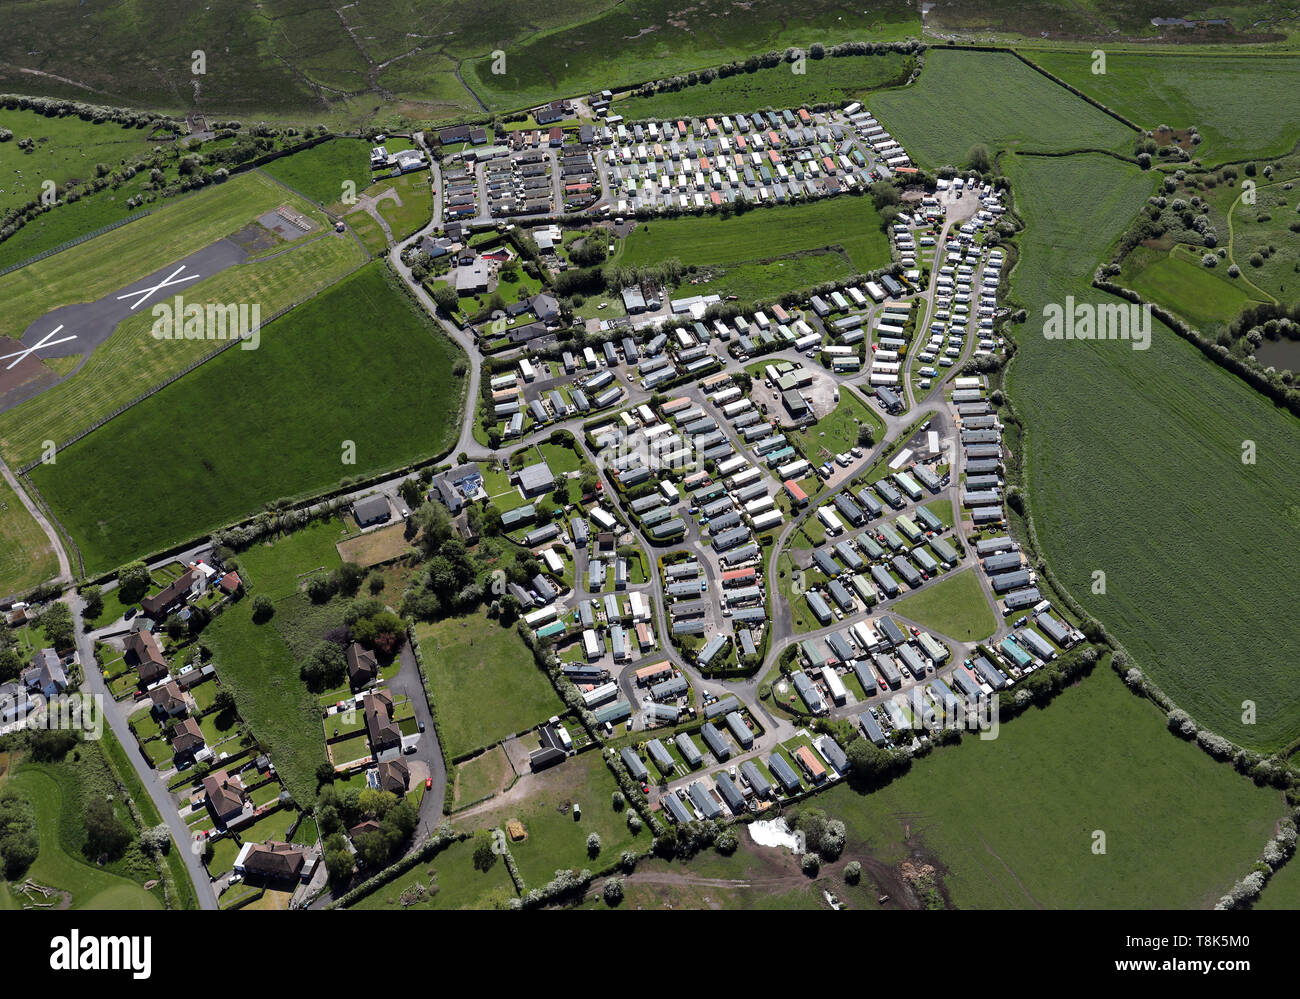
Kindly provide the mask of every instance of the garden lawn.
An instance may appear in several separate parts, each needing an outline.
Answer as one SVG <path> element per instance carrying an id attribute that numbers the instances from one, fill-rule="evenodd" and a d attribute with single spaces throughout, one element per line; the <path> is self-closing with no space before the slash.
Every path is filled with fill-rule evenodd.
<path id="1" fill-rule="evenodd" d="M 972 568 L 947 575 L 923 591 L 904 597 L 891 605 L 889 610 L 927 629 L 961 642 L 979 641 L 992 635 L 997 630 L 997 619 L 982 587 L 976 570 Z"/>
<path id="2" fill-rule="evenodd" d="M 416 633 L 429 685 L 428 693 L 438 722 L 440 739 L 449 758 L 456 759 L 514 733 L 531 728 L 564 709 L 548 678 L 539 670 L 514 625 L 505 627 L 479 613 L 416 625 Z"/>
<path id="3" fill-rule="evenodd" d="M 276 497 L 315 494 L 344 477 L 369 474 L 442 451 L 453 440 L 461 390 L 450 371 L 459 351 L 397 287 L 395 279 L 376 262 L 265 329 L 259 349 L 235 347 L 63 451 L 57 463 L 36 468 L 32 477 L 79 544 L 89 572 L 100 571 L 252 514 Z M 167 486 L 168 503 L 144 504 L 128 499 L 142 453 L 150 456 L 150 475 Z M 355 445 L 355 464 L 341 464 L 347 441 Z M 241 413 L 239 425 L 212 417 L 218 413 Z"/>

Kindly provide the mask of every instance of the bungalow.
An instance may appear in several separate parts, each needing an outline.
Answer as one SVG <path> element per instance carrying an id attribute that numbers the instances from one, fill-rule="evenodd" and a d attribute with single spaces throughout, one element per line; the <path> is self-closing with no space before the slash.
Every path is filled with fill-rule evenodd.
<path id="1" fill-rule="evenodd" d="M 376 657 L 373 651 L 364 648 L 359 644 L 353 641 L 348 647 L 345 654 L 349 679 L 354 689 L 359 689 L 366 686 L 378 677 L 379 671 Z"/>
<path id="2" fill-rule="evenodd" d="M 244 843 L 234 863 L 234 871 L 250 877 L 258 877 L 270 880 L 308 879 L 315 863 L 309 863 L 307 851 L 301 847 L 278 841 L 268 841 L 262 844 Z"/>
<path id="3" fill-rule="evenodd" d="M 380 789 L 402 796 L 408 790 L 410 779 L 410 769 L 400 756 L 382 762 L 378 765 L 377 774 Z"/>
<path id="4" fill-rule="evenodd" d="M 364 695 L 363 710 L 367 731 L 371 744 L 372 751 L 377 755 L 386 750 L 397 747 L 401 741 L 400 729 L 393 717 L 393 702 L 386 689 Z"/>
<path id="5" fill-rule="evenodd" d="M 230 776 L 226 770 L 220 770 L 203 779 L 203 786 L 206 802 L 214 817 L 219 823 L 224 824 L 239 816 L 245 807 L 246 793 L 242 780 L 237 776 Z"/>
<path id="6" fill-rule="evenodd" d="M 381 493 L 362 498 L 353 504 L 352 511 L 359 528 L 390 520 L 391 513 L 387 497 Z"/>
<path id="7" fill-rule="evenodd" d="M 57 653 L 51 647 L 39 651 L 34 658 L 32 666 L 23 673 L 24 686 L 30 691 L 39 691 L 45 698 L 51 698 L 67 689 L 68 683 L 66 674 Z"/>
<path id="8" fill-rule="evenodd" d="M 185 713 L 188 709 L 188 702 L 178 683 L 173 680 L 154 688 L 150 693 L 152 704 L 152 710 L 157 714 L 169 717 L 174 717 Z"/>
<path id="9" fill-rule="evenodd" d="M 160 619 L 177 606 L 187 601 L 192 595 L 200 590 L 207 577 L 197 568 L 190 568 L 157 594 L 152 596 L 145 596 L 141 601 L 141 606 L 145 615 L 154 619 Z"/>
<path id="10" fill-rule="evenodd" d="M 171 743 L 174 755 L 179 756 L 197 753 L 205 747 L 206 741 L 200 729 L 197 721 L 192 717 L 188 717 L 179 722 L 171 731 Z"/>
<path id="11" fill-rule="evenodd" d="M 148 687 L 168 674 L 168 666 L 157 638 L 149 631 L 142 629 L 134 632 L 125 643 L 126 661 L 129 665 L 136 665 L 141 685 Z"/>

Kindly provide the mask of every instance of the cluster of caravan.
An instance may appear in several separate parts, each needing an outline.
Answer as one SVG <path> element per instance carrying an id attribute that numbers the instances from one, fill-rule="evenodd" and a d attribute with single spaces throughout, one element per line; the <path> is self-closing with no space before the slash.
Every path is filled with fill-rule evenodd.
<path id="1" fill-rule="evenodd" d="M 604 151 L 611 194 L 619 213 L 673 209 L 692 210 L 734 202 L 779 203 L 796 198 L 820 198 L 871 183 L 878 175 L 872 171 L 873 159 L 837 115 L 799 108 L 742 115 L 614 124 L 611 147 Z"/>

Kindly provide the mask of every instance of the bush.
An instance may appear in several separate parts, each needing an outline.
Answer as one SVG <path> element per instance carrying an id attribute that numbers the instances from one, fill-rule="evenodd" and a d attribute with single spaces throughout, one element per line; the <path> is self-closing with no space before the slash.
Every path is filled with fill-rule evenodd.
<path id="1" fill-rule="evenodd" d="M 846 883 L 850 885 L 856 885 L 860 882 L 862 870 L 860 862 L 856 861 L 851 861 L 845 867 L 843 871 L 843 876 Z"/>
<path id="2" fill-rule="evenodd" d="M 252 608 L 252 618 L 254 622 L 260 624 L 269 620 L 273 615 L 275 610 L 274 605 L 268 596 L 264 594 L 260 594 L 254 597 Z"/>
<path id="3" fill-rule="evenodd" d="M 819 872 L 820 866 L 819 861 L 815 853 L 805 853 L 801 861 L 801 871 L 807 876 L 811 878 L 816 877 Z"/>
<path id="4" fill-rule="evenodd" d="M 607 905 L 613 907 L 618 905 L 624 899 L 624 881 L 620 878 L 611 878 L 605 882 L 602 893 L 603 898 Z"/>

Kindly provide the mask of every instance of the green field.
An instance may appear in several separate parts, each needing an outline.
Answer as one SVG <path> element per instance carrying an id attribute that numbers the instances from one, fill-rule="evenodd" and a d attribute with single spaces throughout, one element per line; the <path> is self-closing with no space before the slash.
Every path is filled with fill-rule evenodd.
<path id="1" fill-rule="evenodd" d="M 601 4 L 604 13 L 570 13 L 571 27 L 537 34 L 522 44 L 508 46 L 504 75 L 494 75 L 487 45 L 472 54 L 478 57 L 462 70 L 468 84 L 492 110 L 522 107 L 569 93 L 581 94 L 660 78 L 788 47 L 868 38 L 874 41 L 896 40 L 920 34 L 915 9 L 901 0 L 889 0 L 866 8 L 839 0 L 809 0 L 794 17 L 787 6 L 775 0 L 760 0 L 736 6 L 683 8 L 666 0 L 634 0 L 621 4 Z M 523 13 L 510 17 L 508 23 L 520 23 Z"/>
<path id="2" fill-rule="evenodd" d="M 880 92 L 867 105 L 920 166 L 963 165 L 972 146 L 984 143 L 992 152 L 1002 149 L 1054 152 L 1097 148 L 1131 155 L 1134 132 L 1007 53 L 970 52 L 940 48 L 928 51 L 925 67 L 918 82 L 907 88 Z"/>
<path id="3" fill-rule="evenodd" d="M 1212 269 L 1204 267 L 1194 255 L 1183 250 L 1160 251 L 1146 247 L 1138 247 L 1126 257 L 1118 282 L 1137 291 L 1146 299 L 1161 304 L 1181 315 L 1189 322 L 1206 332 L 1225 327 L 1246 308 L 1255 303 L 1242 283 L 1227 277 L 1223 266 Z"/>
<path id="4" fill-rule="evenodd" d="M 689 86 L 675 92 L 662 92 L 649 97 L 632 96 L 618 102 L 614 108 L 628 120 L 660 119 L 680 115 L 721 115 L 747 113 L 768 107 L 789 108 L 818 103 L 841 103 L 861 98 L 870 91 L 891 83 L 910 72 L 911 61 L 903 54 L 888 52 L 879 55 L 809 59 L 802 75 L 793 73 L 789 63 Z"/>
<path id="5" fill-rule="evenodd" d="M 265 330 L 258 350 L 233 348 L 62 452 L 57 463 L 34 468 L 31 476 L 77 540 L 90 572 L 107 569 L 129 558 L 186 539 L 252 513 L 276 497 L 307 494 L 327 488 L 343 477 L 372 473 L 443 450 L 453 438 L 460 395 L 450 370 L 457 350 L 396 286 L 396 280 L 377 262 L 341 282 Z M 169 502 L 155 506 L 123 501 L 141 452 L 153 455 L 152 473 L 165 483 Z M 202 418 L 217 411 L 244 414 L 253 421 L 243 428 Z M 341 463 L 347 441 L 355 443 L 355 464 Z"/>
<path id="6" fill-rule="evenodd" d="M 273 760 L 286 787 L 298 802 L 313 802 L 316 794 L 315 768 L 326 759 L 319 705 L 299 678 L 299 666 L 272 620 L 259 625 L 252 622 L 252 599 L 246 599 L 228 607 L 203 631 L 203 641 L 212 651 L 215 668 L 223 686 L 233 693 L 241 716 Z"/>
<path id="7" fill-rule="evenodd" d="M 1129 692 L 1108 667 L 1098 667 L 1094 675 L 1060 694 L 1048 710 L 1031 710 L 1002 728 L 995 740 L 983 741 L 973 736 L 914 763 L 911 772 L 882 790 L 863 796 L 842 785 L 817 798 L 815 804 L 848 824 L 847 858 L 862 852 L 895 865 L 920 849 L 925 861 L 944 867 L 943 880 L 957 908 L 1209 908 L 1235 880 L 1247 873 L 1285 806 L 1278 792 L 1260 788 L 1192 745 L 1170 736 L 1159 714 Z M 1105 854 L 1092 852 L 1097 831 L 1105 834 Z"/>
<path id="8" fill-rule="evenodd" d="M 417 625 L 416 630 L 429 686 L 429 697 L 439 722 L 439 733 L 444 752 L 453 760 L 514 733 L 531 728 L 562 710 L 562 704 L 546 676 L 538 669 L 514 626 L 504 627 L 478 614 Z"/>
<path id="9" fill-rule="evenodd" d="M 495 856 L 493 865 L 485 872 L 478 870 L 473 864 L 474 840 L 470 839 L 449 845 L 428 860 L 417 865 L 410 871 L 362 899 L 350 908 L 361 910 L 412 910 L 487 909 L 515 896 L 514 887 L 503 860 Z M 418 901 L 406 906 L 401 905 L 402 895 L 419 884 L 425 891 Z"/>
<path id="10" fill-rule="evenodd" d="M 433 205 L 429 174 L 423 170 L 375 184 L 368 193 L 392 190 L 401 203 L 390 197 L 377 202 L 376 208 L 387 223 L 396 242 L 401 242 L 429 223 L 432 217 Z"/>
<path id="11" fill-rule="evenodd" d="M 98 747 L 91 742 L 78 746 L 79 759 L 70 755 L 60 763 L 22 763 L 3 782 L 3 786 L 13 790 L 30 803 L 35 813 L 40 846 L 38 856 L 26 875 L 39 884 L 69 893 L 71 909 L 122 909 L 139 910 L 163 908 L 162 888 L 145 891 L 141 884 L 157 876 L 152 863 L 133 844 L 122 857 L 103 867 L 87 859 L 83 851 L 86 841 L 84 812 L 86 795 L 115 793 L 117 786 Z M 129 812 L 120 802 L 114 807 L 119 821 L 134 829 Z"/>
<path id="12" fill-rule="evenodd" d="M 869 198 L 849 196 L 822 200 L 807 204 L 753 209 L 729 218 L 713 215 L 641 222 L 616 251 L 614 263 L 639 267 L 675 257 L 687 266 L 726 267 L 730 276 L 730 266 L 783 259 L 784 263 L 799 260 L 811 251 L 833 248 L 859 273 L 888 265 L 891 253 L 878 214 Z M 781 290 L 791 289 L 788 279 Z M 726 283 L 719 278 L 714 285 Z"/>
<path id="13" fill-rule="evenodd" d="M 259 594 L 264 594 L 274 601 L 279 601 L 297 592 L 306 575 L 318 570 L 332 570 L 343 563 L 335 545 L 346 537 L 346 531 L 340 519 L 318 520 L 288 535 L 255 545 L 239 553 L 240 570 L 250 591 Z"/>
<path id="14" fill-rule="evenodd" d="M 1144 128 L 1152 130 L 1163 124 L 1178 130 L 1195 125 L 1204 140 L 1192 153 L 1210 163 L 1279 155 L 1292 149 L 1300 138 L 1300 123 L 1286 103 L 1260 98 L 1265 94 L 1295 93 L 1300 87 L 1300 57 L 1215 52 L 1188 54 L 1145 50 L 1108 52 L 1104 74 L 1093 74 L 1091 52 L 1057 50 L 1026 52 L 1027 56 L 1045 69 Z"/>
<path id="15" fill-rule="evenodd" d="M 1300 697 L 1292 665 L 1297 658 L 1294 634 L 1282 624 L 1300 580 L 1292 561 L 1277 558 L 1275 538 L 1261 523 L 1292 531 L 1300 516 L 1294 497 L 1300 493 L 1300 443 L 1296 421 L 1153 320 L 1151 349 L 1135 352 L 1119 341 L 1046 341 L 1035 319 L 1047 302 L 1106 300 L 1088 286 L 1087 276 L 1150 192 L 1153 179 L 1106 156 L 1016 158 L 1009 164 L 1016 204 L 1028 224 L 1011 287 L 1032 319 L 1015 333 L 1019 346 L 1007 383 L 1028 431 L 1028 493 L 1040 542 L 1059 579 L 1127 648 L 1140 666 L 1201 724 L 1254 749 L 1271 749 L 1300 736 Z M 1258 724 L 1242 724 L 1243 700 L 1259 704 Z M 1257 464 L 1242 464 L 1243 441 L 1258 442 Z M 1106 594 L 1092 593 L 1094 571 L 1106 572 Z M 1232 499 L 1232 516 L 1224 516 L 1223 497 Z"/>
<path id="16" fill-rule="evenodd" d="M 149 138 L 151 129 L 106 122 L 98 124 L 73 116 L 49 117 L 32 110 L 11 110 L 0 108 L 0 126 L 13 132 L 13 140 L 0 144 L 0 214 L 41 198 L 43 181 L 55 180 L 60 194 L 66 184 L 94 180 L 97 164 L 106 164 L 111 170 L 150 151 L 153 144 Z M 18 142 L 25 138 L 35 139 L 35 147 L 30 153 L 18 148 Z"/>
<path id="17" fill-rule="evenodd" d="M 922 592 L 907 596 L 890 605 L 892 611 L 930 630 L 959 641 L 970 642 L 982 640 L 993 634 L 997 628 L 997 620 L 979 580 L 978 570 L 972 569 L 950 575 Z"/>
<path id="18" fill-rule="evenodd" d="M 527 888 L 540 887 L 551 881 L 558 869 L 604 868 L 616 860 L 624 848 L 647 849 L 652 837 L 647 827 L 634 837 L 626 823 L 626 810 L 614 811 L 610 800 L 618 785 L 597 751 L 574 756 L 557 766 L 526 778 L 515 787 L 524 795 L 519 800 L 507 802 L 452 823 L 458 828 L 466 829 L 502 827 L 513 818 L 524 824 L 528 837 L 523 841 L 508 844 Z M 585 842 L 592 831 L 602 838 L 598 858 L 589 858 Z M 575 821 L 570 807 L 562 807 L 575 802 L 581 806 L 581 821 Z"/>
<path id="19" fill-rule="evenodd" d="M 359 194 L 370 184 L 369 145 L 360 139 L 337 138 L 273 161 L 261 168 L 268 174 L 321 205 L 328 206 L 340 200 L 346 182 L 353 182 L 353 194 Z"/>
<path id="20" fill-rule="evenodd" d="M 869 426 L 877 443 L 881 440 L 884 434 L 884 424 L 874 410 L 861 401 L 852 389 L 842 388 L 838 391 L 841 399 L 832 412 L 807 428 L 790 435 L 800 444 L 809 460 L 816 464 L 858 446 L 858 434 L 863 425 Z"/>
<path id="21" fill-rule="evenodd" d="M 261 212 L 285 203 L 309 211 L 307 204 L 266 178 L 249 174 L 173 204 L 124 227 L 0 278 L 0 298 L 13 294 L 13 311 L 6 314 L 2 331 L 16 336 L 33 320 L 55 306 L 96 299 L 143 275 L 241 228 Z M 0 414 L 0 451 L 14 467 L 41 457 L 43 440 L 62 441 L 157 385 L 219 346 L 208 340 L 155 340 L 150 334 L 154 318 L 146 312 L 124 321 L 87 361 L 82 370 L 25 403 Z M 309 298 L 363 263 L 366 256 L 353 240 L 328 234 L 290 246 L 287 251 L 268 259 L 251 259 L 188 287 L 185 294 L 190 301 L 257 303 L 263 317 Z M 133 261 L 129 271 L 120 267 L 121 258 Z"/>
<path id="22" fill-rule="evenodd" d="M 48 537 L 28 511 L 16 493 L 5 480 L 0 479 L 0 594 L 21 593 L 51 579 L 58 571 L 58 561 Z"/>

